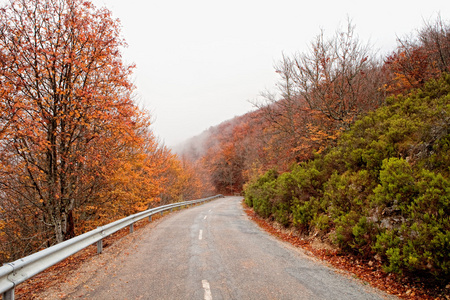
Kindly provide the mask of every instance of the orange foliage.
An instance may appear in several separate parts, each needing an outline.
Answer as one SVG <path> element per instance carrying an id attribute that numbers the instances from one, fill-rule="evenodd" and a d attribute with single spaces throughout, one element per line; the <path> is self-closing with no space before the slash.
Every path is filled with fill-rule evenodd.
<path id="1" fill-rule="evenodd" d="M 54 234 L 47 234 L 48 243 L 59 242 L 74 236 L 73 210 L 85 202 L 92 201 L 92 191 L 102 185 L 104 179 L 101 175 L 124 144 L 134 137 L 132 125 L 136 109 L 131 100 L 133 86 L 128 79 L 133 67 L 121 64 L 119 48 L 125 44 L 118 36 L 118 25 L 107 10 L 96 10 L 89 2 L 75 1 L 56 1 L 16 0 L 1 11 L 2 32 L 0 39 L 3 59 L 1 69 L 2 82 L 1 91 L 3 106 L 10 109 L 8 126 L 4 131 L 2 139 L 2 152 L 7 153 L 3 165 L 14 168 L 16 172 L 4 172 L 5 192 L 7 199 L 15 198 L 23 207 L 31 205 L 31 210 L 36 210 L 44 227 L 51 227 Z"/>
<path id="2" fill-rule="evenodd" d="M 165 204 L 173 202 L 185 201 L 200 198 L 211 194 L 210 192 L 209 182 L 205 180 L 199 167 L 183 159 L 179 160 L 177 156 L 172 156 L 169 161 L 169 167 L 165 174 L 168 179 L 167 183 L 161 195 L 161 204 Z"/>
<path id="3" fill-rule="evenodd" d="M 196 196 L 201 186 L 191 169 L 177 166 L 181 162 L 164 147 L 160 145 L 150 129 L 150 117 L 137 107 L 132 98 L 134 87 L 130 79 L 134 66 L 123 65 L 120 48 L 127 46 L 120 36 L 120 25 L 106 8 L 97 9 L 87 0 L 12 0 L 0 12 L 0 124 L 0 204 L 1 230 L 0 261 L 17 258 L 36 250 L 57 243 L 100 225 L 147 208 L 160 200 L 163 190 L 173 184 L 184 187 L 171 191 L 171 199 L 179 199 L 181 194 Z"/>
<path id="4" fill-rule="evenodd" d="M 427 50 L 422 47 L 418 47 L 414 46 L 409 49 L 405 49 L 405 47 L 400 47 L 397 53 L 395 53 L 387 58 L 386 64 L 392 74 L 392 82 L 387 87 L 387 92 L 394 94 L 402 93 L 409 90 L 423 86 L 424 83 L 432 77 L 436 77 L 438 70 L 431 65 L 428 59 L 429 57 Z"/>

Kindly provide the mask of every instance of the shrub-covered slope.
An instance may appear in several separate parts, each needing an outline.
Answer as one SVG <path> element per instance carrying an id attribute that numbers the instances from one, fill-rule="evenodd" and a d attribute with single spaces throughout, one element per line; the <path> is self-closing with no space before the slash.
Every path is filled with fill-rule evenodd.
<path id="1" fill-rule="evenodd" d="M 420 272 L 447 281 L 450 273 L 450 75 L 444 75 L 440 80 L 429 82 L 423 89 L 415 91 L 407 96 L 389 97 L 384 106 L 357 121 L 350 130 L 342 134 L 336 147 L 310 161 L 292 167 L 291 171 L 281 174 L 273 170 L 247 184 L 245 190 L 245 202 L 262 216 L 272 218 L 286 226 L 295 226 L 305 234 L 315 234 L 334 243 L 342 250 L 382 260 L 388 272 Z"/>

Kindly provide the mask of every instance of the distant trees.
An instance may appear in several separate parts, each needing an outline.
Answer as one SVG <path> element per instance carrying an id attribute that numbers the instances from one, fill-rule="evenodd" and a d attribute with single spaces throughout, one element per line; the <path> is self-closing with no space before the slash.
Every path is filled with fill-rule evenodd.
<path id="1" fill-rule="evenodd" d="M 426 24 L 423 29 L 419 30 L 417 38 L 399 40 L 399 45 L 393 54 L 383 59 L 377 56 L 372 45 L 362 42 L 357 36 L 354 26 L 349 20 L 345 27 L 336 31 L 331 37 L 327 37 L 322 30 L 310 44 L 309 50 L 302 53 L 283 54 L 282 59 L 273 66 L 280 77 L 275 92 L 263 92 L 261 100 L 255 101 L 256 111 L 235 118 L 209 130 L 209 140 L 203 143 L 206 150 L 202 153 L 197 152 L 192 156 L 194 161 L 203 161 L 206 168 L 211 172 L 212 180 L 217 189 L 223 192 L 237 192 L 252 176 L 258 176 L 274 166 L 280 171 L 286 171 L 293 165 L 313 158 L 314 153 L 321 153 L 327 148 L 334 145 L 341 134 L 350 128 L 353 123 L 367 113 L 383 106 L 386 96 L 407 91 L 413 87 L 421 87 L 427 79 L 434 78 L 449 70 L 449 27 L 440 18 L 434 23 Z"/>
<path id="2" fill-rule="evenodd" d="M 239 150 L 241 141 L 236 141 L 235 136 L 235 131 L 239 126 L 237 120 L 223 123 L 219 125 L 219 130 L 213 140 L 207 145 L 208 149 L 201 160 L 209 172 L 211 177 L 211 181 L 219 193 L 231 194 L 238 192 L 242 189 L 243 181 L 242 173 L 243 169 L 243 159 L 245 159 Z"/>
<path id="3" fill-rule="evenodd" d="M 180 153 L 184 162 L 189 162 L 196 170 L 197 174 L 203 178 L 202 182 L 206 183 L 206 189 L 211 184 L 215 191 L 224 194 L 233 194 L 242 192 L 243 184 L 255 174 L 261 174 L 267 165 L 273 166 L 282 159 L 274 155 L 266 155 L 265 148 L 271 147 L 263 134 L 265 122 L 255 111 L 222 123 L 215 127 L 212 127 L 201 135 L 194 138 L 186 143 Z"/>
<path id="4" fill-rule="evenodd" d="M 162 174 L 165 180 L 162 185 L 159 204 L 166 204 L 180 201 L 184 201 L 193 199 L 197 199 L 206 195 L 210 196 L 214 192 L 209 181 L 209 176 L 205 175 L 206 171 L 200 164 L 191 162 L 181 157 L 181 158 L 171 153 L 166 162 L 168 167 Z"/>

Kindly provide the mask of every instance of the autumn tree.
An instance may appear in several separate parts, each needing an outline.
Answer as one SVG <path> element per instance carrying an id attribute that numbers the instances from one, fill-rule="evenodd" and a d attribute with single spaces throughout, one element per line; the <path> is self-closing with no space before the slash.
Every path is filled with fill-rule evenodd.
<path id="1" fill-rule="evenodd" d="M 107 161 L 100 161 L 103 169 L 99 177 L 104 179 L 101 187 L 97 187 L 93 193 L 91 201 L 84 201 L 82 205 L 77 206 L 75 217 L 78 225 L 77 234 L 144 210 L 148 209 L 150 205 L 159 201 L 159 196 L 167 183 L 167 179 L 164 174 L 168 167 L 166 162 L 173 156 L 165 147 L 161 145 L 150 129 L 151 119 L 145 111 L 136 111 L 128 135 L 119 140 L 107 139 L 107 143 L 100 148 L 115 149 L 115 153 L 108 156 Z"/>
<path id="2" fill-rule="evenodd" d="M 302 96 L 311 109 L 319 111 L 328 118 L 337 122 L 338 126 L 345 129 L 353 122 L 356 116 L 362 112 L 371 110 L 377 107 L 382 103 L 384 96 L 381 88 L 383 83 L 380 75 L 381 69 L 370 45 L 361 42 L 355 32 L 355 26 L 348 21 L 346 30 L 338 30 L 332 38 L 326 39 L 323 30 L 311 44 L 309 51 L 297 54 L 291 57 L 284 56 L 281 72 L 290 73 L 290 77 L 293 83 L 290 87 L 292 90 L 291 94 Z"/>
<path id="3" fill-rule="evenodd" d="M 122 63 L 120 48 L 126 45 L 119 35 L 119 24 L 107 9 L 96 9 L 89 1 L 75 0 L 11 0 L 0 11 L 0 104 L 2 111 L 0 118 L 0 151 L 1 155 L 0 188 L 0 211 L 7 211 L 13 215 L 12 219 L 19 222 L 18 218 L 28 218 L 28 231 L 19 234 L 33 236 L 37 229 L 47 234 L 41 238 L 49 243 L 60 242 L 75 235 L 73 210 L 92 199 L 104 185 L 104 173 L 112 169 L 109 164 L 136 135 L 135 120 L 136 108 L 132 101 L 133 86 L 129 79 L 133 67 Z"/>
<path id="4" fill-rule="evenodd" d="M 445 22 L 439 14 L 437 19 L 433 22 L 426 22 L 424 27 L 419 31 L 419 39 L 421 43 L 425 48 L 430 49 L 432 56 L 432 61 L 434 61 L 435 68 L 439 69 L 439 75 L 446 72 L 450 72 L 450 24 Z"/>
<path id="5" fill-rule="evenodd" d="M 387 91 L 393 94 L 405 92 L 413 88 L 419 88 L 423 86 L 425 82 L 432 78 L 437 78 L 446 72 L 450 72 L 450 25 L 439 16 L 434 22 L 426 22 L 422 28 L 418 30 L 416 36 L 411 36 L 404 38 L 398 38 L 398 47 L 391 55 L 387 57 L 385 65 L 390 74 L 390 79 L 387 83 Z"/>
<path id="6" fill-rule="evenodd" d="M 298 163 L 311 158 L 314 152 L 320 152 L 334 143 L 342 130 L 348 129 L 357 116 L 378 107 L 383 102 L 385 75 L 369 44 L 363 44 L 355 34 L 355 28 L 349 20 L 346 30 L 338 30 L 333 37 L 326 39 L 323 30 L 310 45 L 309 51 L 292 55 L 283 54 L 281 61 L 275 65 L 275 70 L 279 77 L 275 92 L 263 92 L 261 100 L 254 103 L 261 117 L 265 119 L 268 123 L 263 132 L 266 136 L 268 154 L 277 152 L 277 157 L 285 159 L 278 164 L 278 170 L 283 171 L 294 162 Z"/>
<path id="7" fill-rule="evenodd" d="M 293 81 L 291 69 L 291 63 L 288 58 L 283 55 L 283 60 L 275 66 L 276 71 L 281 78 L 277 84 L 278 94 L 273 92 L 268 91 L 261 93 L 262 101 L 253 101 L 254 106 L 258 108 L 261 116 L 270 124 L 270 128 L 263 132 L 271 136 L 270 140 L 273 141 L 273 137 L 286 147 L 292 149 L 296 149 L 300 145 L 302 138 L 305 134 L 307 122 L 301 118 L 307 107 L 301 100 L 299 94 L 295 92 L 294 87 L 295 82 Z M 294 157 L 295 151 L 291 151 Z"/>
<path id="8" fill-rule="evenodd" d="M 320 111 L 311 108 L 306 100 L 297 90 L 292 71 L 292 62 L 289 57 L 283 54 L 283 59 L 274 67 L 280 77 L 276 92 L 265 92 L 261 94 L 263 100 L 252 103 L 258 108 L 258 115 L 266 121 L 268 126 L 265 126 L 263 133 L 268 137 L 267 143 L 272 152 L 276 152 L 277 156 L 284 159 L 286 163 L 280 162 L 279 167 L 310 158 L 313 152 L 325 147 L 329 141 L 335 137 L 335 121 L 325 117 Z"/>

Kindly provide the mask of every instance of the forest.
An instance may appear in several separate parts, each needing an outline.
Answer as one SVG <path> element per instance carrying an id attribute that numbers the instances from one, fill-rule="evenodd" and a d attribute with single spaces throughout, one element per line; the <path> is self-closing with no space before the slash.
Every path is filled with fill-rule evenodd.
<path id="1" fill-rule="evenodd" d="M 84 0 L 11 0 L 0 11 L 0 264 L 17 259 L 123 217 L 161 204 L 203 197 L 215 193 L 244 196 L 246 204 L 261 216 L 286 228 L 292 228 L 306 238 L 315 238 L 332 245 L 342 252 L 381 262 L 386 272 L 423 275 L 448 284 L 450 276 L 450 47 L 450 24 L 440 17 L 428 22 L 407 37 L 398 39 L 398 46 L 387 54 L 376 53 L 373 45 L 360 40 L 351 21 L 330 35 L 322 30 L 310 43 L 308 51 L 287 54 L 273 67 L 280 78 L 273 90 L 264 91 L 254 103 L 255 110 L 218 125 L 187 141 L 176 153 L 164 145 L 152 131 L 152 116 L 135 102 L 136 88 L 131 80 L 135 66 L 124 64 L 121 52 L 127 45 L 121 34 L 121 25 L 106 8 L 98 8 Z"/>
<path id="2" fill-rule="evenodd" d="M 450 25 L 440 18 L 426 23 L 407 38 L 398 38 L 398 47 L 384 57 L 373 51 L 373 46 L 360 40 L 351 21 L 330 36 L 321 31 L 304 53 L 285 54 L 274 67 L 280 78 L 276 86 L 277 92 L 262 92 L 262 100 L 254 101 L 255 110 L 211 128 L 187 143 L 182 153 L 187 160 L 201 163 L 208 170 L 215 189 L 223 194 L 244 194 L 246 204 L 261 216 L 286 228 L 294 228 L 302 237 L 319 239 L 337 248 L 342 253 L 351 253 L 364 259 L 382 262 L 385 272 L 419 275 L 448 283 L 450 276 L 450 67 Z"/>
<path id="3" fill-rule="evenodd" d="M 131 79 L 134 66 L 123 64 L 121 53 L 126 44 L 121 37 L 119 21 L 112 18 L 111 12 L 105 8 L 97 9 L 89 1 L 75 0 L 13 0 L 0 11 L 0 264 L 12 261 L 128 215 L 162 204 L 178 201 L 199 198 L 211 192 L 207 179 L 202 178 L 195 165 L 182 160 L 156 138 L 151 129 L 152 117 L 134 101 L 135 89 Z"/>

